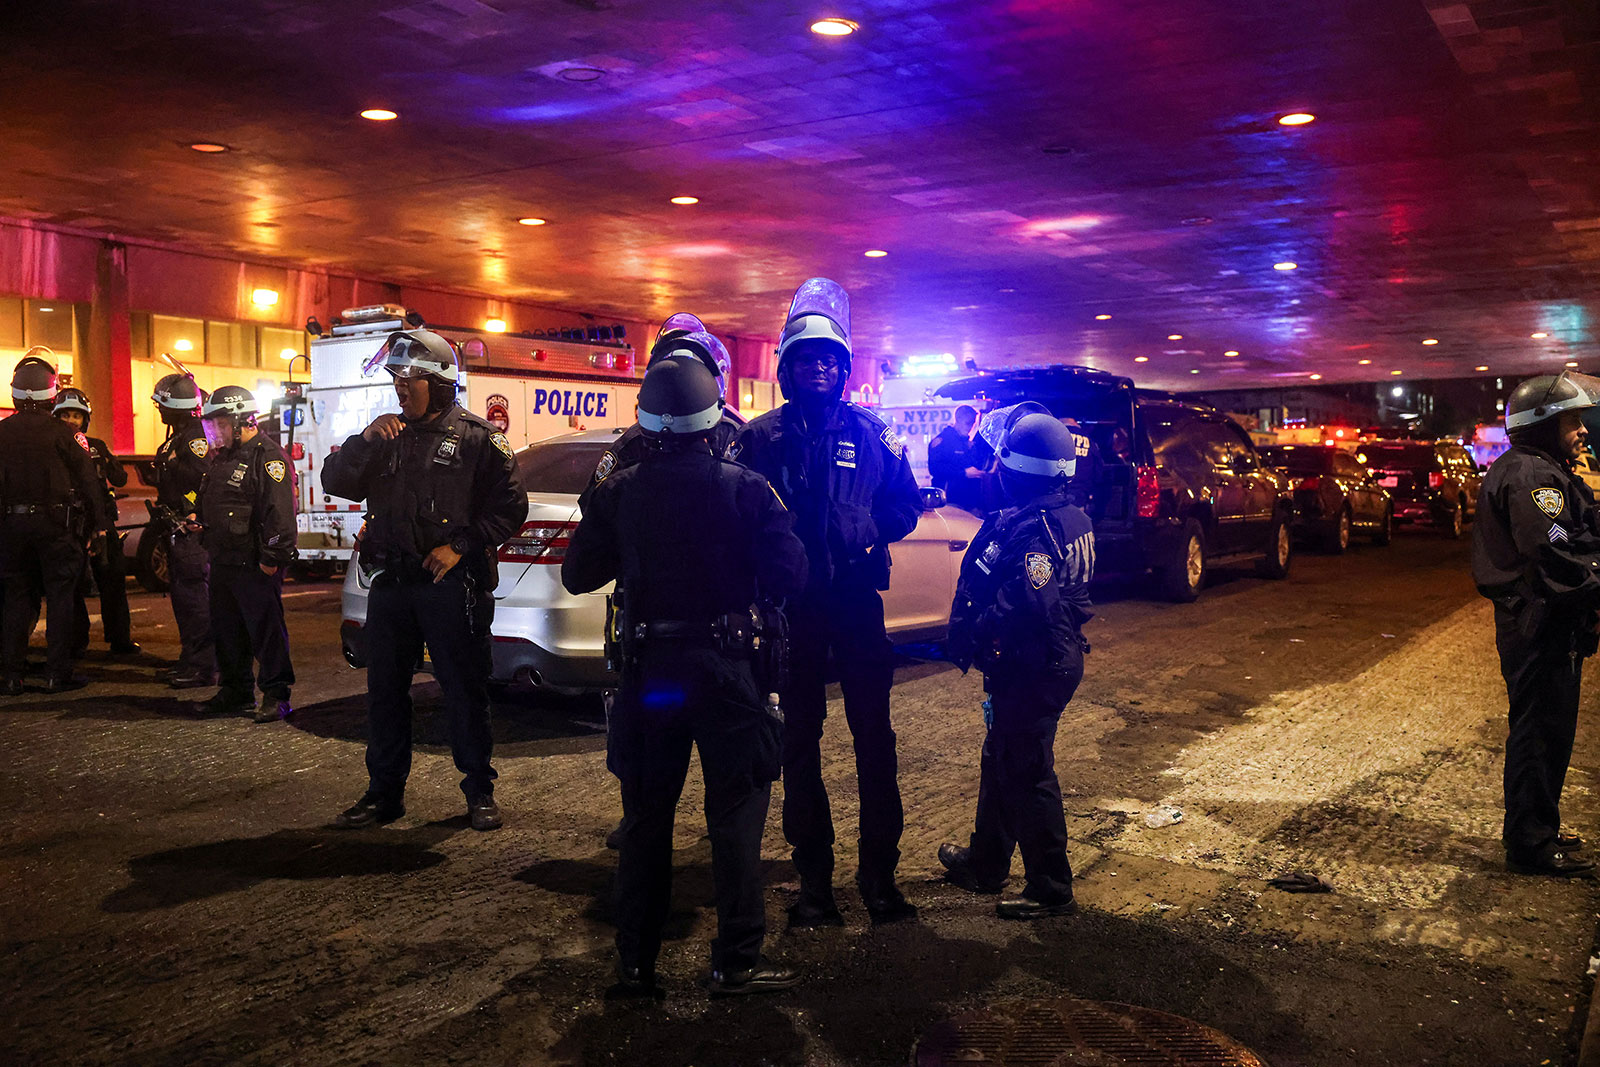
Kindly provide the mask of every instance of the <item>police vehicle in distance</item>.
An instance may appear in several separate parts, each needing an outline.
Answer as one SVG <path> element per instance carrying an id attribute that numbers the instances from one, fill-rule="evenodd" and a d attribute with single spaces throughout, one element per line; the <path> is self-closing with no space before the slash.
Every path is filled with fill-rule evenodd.
<path id="1" fill-rule="evenodd" d="M 499 550 L 491 681 L 501 686 L 519 683 L 565 693 L 615 687 L 618 679 L 607 671 L 604 653 L 605 597 L 610 588 L 577 597 L 563 589 L 560 572 L 568 541 L 581 515 L 578 500 L 604 451 L 622 431 L 618 428 L 563 435 L 522 448 L 517 453 L 518 473 L 529 500 L 529 513 L 520 533 Z M 912 535 L 895 545 L 890 589 L 883 594 L 888 633 L 898 643 L 940 639 L 945 634 L 963 552 L 979 529 L 979 520 L 958 508 L 944 506 L 942 491 L 924 488 L 924 510 Z M 359 566 L 347 572 L 343 589 L 341 634 L 344 657 L 353 667 L 365 666 L 363 636 L 369 588 Z"/>
<path id="2" fill-rule="evenodd" d="M 936 390 L 937 395 L 984 409 L 1035 400 L 1061 419 L 1071 418 L 1098 448 L 1103 466 L 1087 507 L 1096 535 L 1097 573 L 1152 573 L 1160 596 L 1180 603 L 1197 599 L 1213 566 L 1252 561 L 1265 578 L 1286 578 L 1291 564 L 1293 505 L 1288 474 L 1264 463 L 1248 432 L 1220 411 L 1163 392 L 1138 389 L 1131 379 L 1080 366 L 1062 365 L 979 374 L 947 382 Z"/>
<path id="3" fill-rule="evenodd" d="M 461 406 L 497 425 L 515 447 L 577 429 L 622 428 L 632 424 L 643 361 L 636 366 L 634 350 L 620 338 L 589 340 L 548 338 L 525 333 L 503 333 L 428 324 L 428 328 L 460 346 L 462 375 Z M 383 413 L 399 411 L 393 386 L 388 374 L 364 374 L 364 367 L 392 332 L 411 328 L 420 318 L 397 305 L 378 305 L 344 310 L 329 331 L 310 344 L 311 382 L 300 395 L 289 395 L 273 404 L 280 423 L 279 441 L 295 464 L 300 497 L 297 518 L 300 568 L 334 573 L 349 564 L 363 506 L 324 494 L 317 467 L 329 452 Z"/>

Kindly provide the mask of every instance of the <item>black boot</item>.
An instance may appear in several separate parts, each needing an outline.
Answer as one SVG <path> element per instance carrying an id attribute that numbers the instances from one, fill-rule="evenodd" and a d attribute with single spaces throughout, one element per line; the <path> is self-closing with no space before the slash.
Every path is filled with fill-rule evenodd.
<path id="1" fill-rule="evenodd" d="M 774 963 L 763 957 L 751 968 L 727 971 L 712 970 L 708 984 L 711 997 L 722 997 L 769 993 L 791 988 L 800 981 L 799 972 L 794 968 Z"/>

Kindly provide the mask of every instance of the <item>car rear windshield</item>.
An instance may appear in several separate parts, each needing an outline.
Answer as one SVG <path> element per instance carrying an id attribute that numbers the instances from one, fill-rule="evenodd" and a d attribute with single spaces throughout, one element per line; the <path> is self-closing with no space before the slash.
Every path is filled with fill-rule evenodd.
<path id="1" fill-rule="evenodd" d="M 1331 457 L 1327 450 L 1316 448 L 1274 448 L 1262 449 L 1263 461 L 1271 466 L 1279 466 L 1286 469 L 1292 474 L 1319 474 L 1328 471 Z"/>
<path id="2" fill-rule="evenodd" d="M 542 443 L 529 446 L 516 455 L 517 472 L 525 492 L 579 495 L 587 485 L 607 445 L 605 441 Z"/>
<path id="3" fill-rule="evenodd" d="M 1375 469 L 1426 469 L 1436 465 L 1436 455 L 1432 446 L 1403 444 L 1369 444 L 1360 449 L 1364 464 Z"/>

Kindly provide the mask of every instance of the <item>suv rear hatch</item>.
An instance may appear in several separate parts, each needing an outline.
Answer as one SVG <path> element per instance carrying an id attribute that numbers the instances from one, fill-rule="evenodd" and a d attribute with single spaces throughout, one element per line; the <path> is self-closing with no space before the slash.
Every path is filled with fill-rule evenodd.
<path id="1" fill-rule="evenodd" d="M 1433 446 L 1408 443 L 1377 443 L 1363 446 L 1358 456 L 1377 476 L 1379 484 L 1386 488 L 1396 500 L 1415 501 L 1426 500 L 1430 491 L 1442 485 L 1443 476 Z"/>

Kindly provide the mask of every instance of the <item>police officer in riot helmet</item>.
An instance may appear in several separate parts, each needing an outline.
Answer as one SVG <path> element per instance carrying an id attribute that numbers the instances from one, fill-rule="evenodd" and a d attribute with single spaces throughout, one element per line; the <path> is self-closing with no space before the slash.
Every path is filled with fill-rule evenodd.
<path id="1" fill-rule="evenodd" d="M 252 712 L 255 722 L 273 722 L 291 714 L 290 691 L 295 679 L 281 597 L 284 569 L 297 556 L 293 467 L 280 447 L 257 428 L 256 398 L 244 387 L 229 385 L 212 392 L 202 408 L 202 419 L 212 458 L 198 498 L 203 544 L 209 555 L 210 615 L 214 628 L 221 689 L 206 702 L 209 712 Z M 259 662 L 259 676 L 252 669 Z"/>
<path id="2" fill-rule="evenodd" d="M 72 673 L 76 640 L 74 610 L 78 582 L 85 566 L 85 530 L 98 540 L 105 524 L 103 495 L 98 483 L 87 438 L 50 415 L 57 392 L 57 376 L 49 348 L 32 349 L 16 366 L 10 383 L 14 415 L 0 422 L 0 579 L 4 583 L 6 602 L 0 630 L 0 696 L 20 696 L 29 636 L 38 615 L 41 590 L 46 604 L 47 693 L 57 693 L 79 688 L 86 683 Z"/>
<path id="3" fill-rule="evenodd" d="M 664 321 L 650 350 L 649 365 L 665 357 L 686 353 L 702 361 L 714 376 L 719 395 L 724 401 L 731 374 L 731 360 L 725 346 L 709 331 L 697 316 L 678 312 Z M 639 462 L 647 448 L 641 427 L 636 423 L 624 431 L 602 455 L 580 500 L 580 506 L 584 506 L 593 487 L 616 471 Z M 710 435 L 713 450 L 719 455 L 725 454 L 746 420 L 724 405 L 719 421 Z"/>
<path id="4" fill-rule="evenodd" d="M 951 882 L 975 893 L 1000 894 L 1007 880 L 1013 851 L 1020 848 L 1027 880 L 1022 895 L 999 900 L 996 910 L 1002 918 L 1033 919 L 1075 912 L 1064 815 L 1053 755 L 1058 720 L 1082 678 L 1087 647 L 1081 626 L 1093 616 L 1087 590 L 1094 568 L 1094 540 L 1090 520 L 1072 501 L 1077 451 L 1073 434 L 1050 414 L 1033 411 L 1008 422 L 996 450 L 998 477 L 1010 506 L 986 521 L 964 557 L 952 610 L 948 654 L 964 672 L 974 665 L 984 673 L 986 738 L 982 749 L 980 787 L 974 828 L 967 848 L 947 842 L 937 852 Z"/>
<path id="5" fill-rule="evenodd" d="M 922 501 L 901 440 L 875 415 L 842 399 L 852 362 L 848 296 L 835 282 L 813 277 L 798 288 L 781 334 L 777 375 L 786 403 L 747 424 L 729 455 L 767 477 L 792 513 L 809 562 L 806 589 L 789 611 L 791 642 L 790 683 L 783 693 L 786 721 L 784 757 L 784 828 L 801 881 L 800 897 L 788 914 L 793 928 L 841 924 L 832 886 L 834 827 L 821 769 L 821 747 L 830 656 L 843 692 L 846 717 L 854 739 L 860 806 L 858 885 L 871 920 L 881 923 L 916 917 L 895 881 L 904 814 L 897 779 L 896 737 L 889 718 L 893 663 L 880 592 L 890 583 L 890 545 L 908 535 L 917 524 Z"/>
<path id="6" fill-rule="evenodd" d="M 383 367 L 392 377 L 401 412 L 380 415 L 359 434 L 350 437 L 324 461 L 322 479 L 326 493 L 369 504 L 358 564 L 372 585 L 364 634 L 368 681 L 369 736 L 366 759 L 370 782 L 362 797 L 334 821 L 342 829 L 390 822 L 404 813 L 403 796 L 411 762 L 412 678 L 426 646 L 449 715 L 451 745 L 473 829 L 498 829 L 502 820 L 494 796 L 488 681 L 492 662 L 491 633 L 499 547 L 518 532 L 527 514 L 527 498 L 518 481 L 511 446 L 503 433 L 455 402 L 460 375 L 457 352 L 447 339 L 425 328 L 394 332 L 365 367 L 370 374 Z"/>
<path id="7" fill-rule="evenodd" d="M 170 687 L 178 689 L 213 686 L 216 679 L 216 657 L 209 610 L 209 558 L 201 541 L 197 510 L 198 495 L 211 453 L 199 416 L 203 395 L 191 375 L 174 373 L 158 380 L 151 397 L 168 432 L 156 455 L 157 504 L 166 523 L 146 531 L 149 536 L 159 529 L 166 540 L 170 599 L 181 644 L 179 659 L 168 676 Z"/>
<path id="8" fill-rule="evenodd" d="M 761 654 L 781 648 L 781 618 L 771 603 L 799 591 L 805 580 L 805 553 L 789 514 L 762 476 L 716 454 L 712 440 L 723 409 L 714 377 L 694 353 L 659 357 L 648 369 L 639 394 L 639 423 L 646 446 L 640 463 L 610 473 L 593 488 L 562 565 L 562 583 L 574 595 L 594 591 L 615 580 L 622 590 L 622 680 L 610 720 L 609 762 L 621 782 L 624 808 L 616 889 L 618 976 L 624 991 L 652 992 L 670 892 L 674 812 L 695 745 L 699 748 L 716 889 L 718 932 L 712 946 L 712 995 L 767 992 L 794 985 L 798 974 L 761 957 L 765 930 L 759 851 L 773 780 L 780 774 L 781 713 L 774 698 L 764 710 L 762 696 L 776 686 L 774 661 Z"/>
<path id="9" fill-rule="evenodd" d="M 98 590 L 104 635 L 113 655 L 134 655 L 142 649 L 131 637 L 131 623 L 126 587 L 126 566 L 121 537 L 116 528 L 118 513 L 115 490 L 127 485 L 128 475 L 120 460 L 112 453 L 105 441 L 88 435 L 92 417 L 92 405 L 87 395 L 80 389 L 68 387 L 57 392 L 52 414 L 75 431 L 86 435 L 102 492 L 105 522 L 103 547 L 89 554 L 89 569 Z M 89 616 L 85 600 L 88 591 L 86 580 L 81 580 L 75 607 L 76 649 L 86 649 L 89 642 Z"/>
<path id="10" fill-rule="evenodd" d="M 1573 471 L 1589 440 L 1582 416 L 1600 401 L 1600 379 L 1565 373 L 1531 378 L 1515 388 L 1506 405 L 1506 429 L 1512 446 L 1494 462 L 1483 482 L 1473 537 L 1472 570 L 1479 591 L 1493 602 L 1498 653 L 1509 699 L 1509 731 L 1505 748 L 1503 841 L 1510 870 L 1559 876 L 1587 875 L 1596 864 L 1579 854 L 1582 839 L 1560 827 L 1559 801 L 1574 741 L 1583 660 L 1595 652 L 1600 610 L 1600 519 L 1592 493 Z"/>

